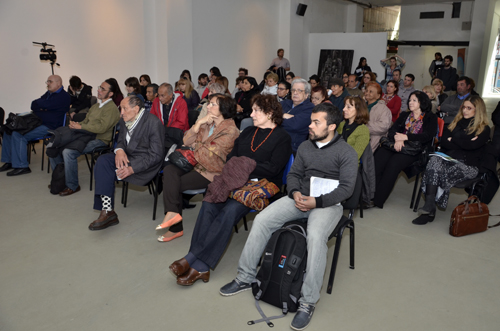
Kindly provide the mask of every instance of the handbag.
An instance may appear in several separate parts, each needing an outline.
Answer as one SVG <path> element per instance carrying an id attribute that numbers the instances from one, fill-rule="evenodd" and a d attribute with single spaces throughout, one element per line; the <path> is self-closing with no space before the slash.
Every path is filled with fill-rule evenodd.
<path id="1" fill-rule="evenodd" d="M 264 178 L 258 181 L 254 181 L 250 180 L 241 188 L 237 189 L 230 193 L 229 197 L 237 201 L 254 210 L 262 210 L 269 205 L 269 198 L 270 198 L 279 192 L 279 188 L 273 183 Z"/>
<path id="2" fill-rule="evenodd" d="M 492 226 L 488 226 L 489 216 L 499 216 L 497 215 L 490 215 L 488 207 L 486 204 L 480 202 L 477 196 L 470 196 L 468 199 L 460 203 L 454 210 L 451 216 L 449 234 L 455 237 L 459 237 L 475 233 L 483 232 L 490 228 L 500 225 L 500 222 Z"/>
<path id="3" fill-rule="evenodd" d="M 399 153 L 400 153 L 407 155 L 412 155 L 412 156 L 420 154 L 422 152 L 423 148 L 422 144 L 418 141 L 408 141 L 408 140 L 404 142 L 404 145 Z M 395 149 L 395 147 L 394 149 L 395 141 L 387 137 L 382 137 L 380 140 L 380 146 L 392 151 L 398 153 Z"/>
<path id="4" fill-rule="evenodd" d="M 5 124 L 1 125 L 2 129 L 1 130 L 2 133 L 12 134 L 13 131 L 17 131 L 19 133 L 23 135 L 30 131 L 31 131 L 41 125 L 42 125 L 42 120 L 36 115 L 32 113 L 21 115 L 10 113 L 6 120 Z"/>
<path id="5" fill-rule="evenodd" d="M 198 163 L 194 156 L 193 150 L 189 148 L 180 148 L 182 149 L 177 149 L 169 155 L 169 161 L 187 173 L 193 170 L 195 165 Z"/>

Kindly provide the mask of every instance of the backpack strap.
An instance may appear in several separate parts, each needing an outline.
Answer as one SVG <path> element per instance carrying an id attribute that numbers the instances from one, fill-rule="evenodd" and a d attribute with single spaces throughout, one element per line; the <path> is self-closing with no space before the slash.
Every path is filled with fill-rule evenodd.
<path id="1" fill-rule="evenodd" d="M 255 305 L 258 311 L 262 318 L 258 320 L 252 320 L 247 322 L 248 325 L 252 325 L 265 321 L 269 327 L 274 327 L 274 324 L 270 321 L 272 320 L 282 318 L 286 316 L 286 313 L 282 313 L 281 315 L 271 316 L 273 317 L 267 317 L 260 307 L 259 301 L 257 298 L 255 301 Z"/>

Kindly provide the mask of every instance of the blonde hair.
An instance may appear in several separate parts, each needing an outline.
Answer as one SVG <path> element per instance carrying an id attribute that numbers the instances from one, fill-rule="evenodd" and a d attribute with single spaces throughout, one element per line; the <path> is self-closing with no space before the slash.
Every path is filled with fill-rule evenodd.
<path id="1" fill-rule="evenodd" d="M 442 80 L 437 78 L 433 80 L 432 85 L 432 86 L 439 85 L 441 86 L 441 90 L 440 94 L 443 94 L 444 92 L 444 87 L 443 83 L 444 84 Z"/>
<path id="2" fill-rule="evenodd" d="M 269 73 L 271 74 L 268 74 L 266 78 L 269 79 L 273 79 L 277 84 L 279 80 L 279 79 L 278 75 L 274 73 Z"/>
<path id="3" fill-rule="evenodd" d="M 450 131 L 454 130 L 458 122 L 463 119 L 463 110 L 464 104 L 467 100 L 474 105 L 475 109 L 475 114 L 473 119 L 470 123 L 467 129 L 467 134 L 475 134 L 476 136 L 483 132 L 483 131 L 489 124 L 489 123 L 486 111 L 486 107 L 482 98 L 474 95 L 469 95 L 463 102 L 460 108 L 458 113 L 448 127 Z"/>
<path id="4" fill-rule="evenodd" d="M 181 78 L 177 83 L 178 87 L 180 84 L 184 84 L 185 86 L 185 92 L 183 93 L 185 97 L 189 99 L 193 90 L 193 88 L 190 81 L 184 78 Z"/>
<path id="5" fill-rule="evenodd" d="M 435 92 L 434 87 L 430 85 L 426 86 L 425 85 L 422 89 L 422 91 L 426 93 L 430 93 L 431 95 L 431 100 L 435 100 L 437 96 Z"/>

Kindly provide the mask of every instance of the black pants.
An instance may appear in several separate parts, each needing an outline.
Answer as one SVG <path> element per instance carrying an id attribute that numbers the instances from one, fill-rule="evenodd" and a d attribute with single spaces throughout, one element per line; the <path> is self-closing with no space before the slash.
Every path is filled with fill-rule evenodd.
<path id="1" fill-rule="evenodd" d="M 376 180 L 376 187 L 375 196 L 373 200 L 374 204 L 382 209 L 385 202 L 389 196 L 394 186 L 400 172 L 418 160 L 419 155 L 412 156 L 403 154 L 398 152 L 394 152 L 382 147 L 377 149 L 374 157 Z"/>

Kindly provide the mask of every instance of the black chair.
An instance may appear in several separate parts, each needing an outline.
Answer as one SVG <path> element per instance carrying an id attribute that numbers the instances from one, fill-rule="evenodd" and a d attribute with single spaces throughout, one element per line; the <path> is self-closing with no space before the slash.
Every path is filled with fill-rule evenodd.
<path id="1" fill-rule="evenodd" d="M 3 125 L 4 123 L 5 116 L 5 112 L 3 108 L 1 106 L 0 108 L 0 125 Z M 2 145 L 2 136 L 0 133 L 0 145 Z"/>
<path id="2" fill-rule="evenodd" d="M 103 154 L 110 152 L 116 145 L 117 140 L 118 136 L 119 125 L 117 123 L 113 128 L 112 138 L 108 146 L 103 146 L 94 148 L 91 152 L 84 154 L 90 173 L 90 192 L 93 188 L 93 171 L 95 163 L 98 157 Z M 89 159 L 90 156 L 90 161 Z"/>
<path id="3" fill-rule="evenodd" d="M 155 197 L 155 205 L 156 203 L 158 194 L 157 192 L 158 187 L 159 177 L 162 176 L 158 173 L 149 183 L 144 186 L 148 186 L 149 193 Z M 128 193 L 128 182 L 124 181 L 122 181 L 122 196 L 121 201 L 123 205 L 125 209 L 127 205 Z M 156 205 L 154 207 L 153 214 L 153 218 L 151 219 L 155 220 L 156 216 Z"/>

